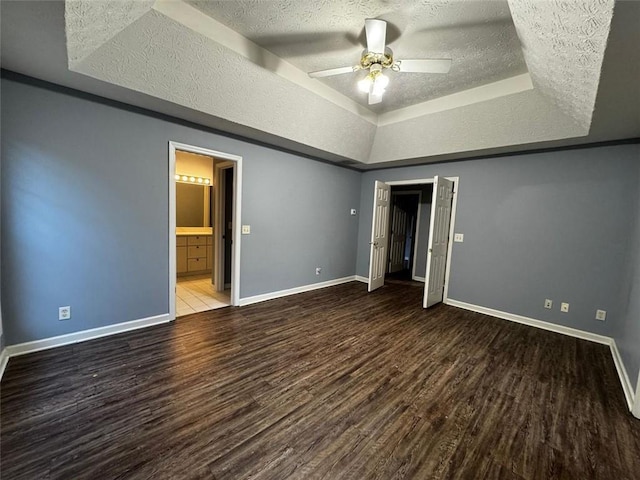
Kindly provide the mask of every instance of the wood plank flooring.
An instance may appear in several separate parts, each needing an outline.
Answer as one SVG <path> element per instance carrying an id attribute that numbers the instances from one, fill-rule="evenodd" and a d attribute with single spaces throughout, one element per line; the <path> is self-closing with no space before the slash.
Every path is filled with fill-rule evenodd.
<path id="1" fill-rule="evenodd" d="M 637 479 L 640 475 L 640 422 L 629 415 L 608 347 L 442 305 L 426 311 L 421 308 L 421 288 L 391 284 L 369 295 L 363 284 L 353 283 L 241 308 L 229 308 L 182 317 L 177 322 L 10 359 L 1 387 L 1 479 L 410 479 Z"/>

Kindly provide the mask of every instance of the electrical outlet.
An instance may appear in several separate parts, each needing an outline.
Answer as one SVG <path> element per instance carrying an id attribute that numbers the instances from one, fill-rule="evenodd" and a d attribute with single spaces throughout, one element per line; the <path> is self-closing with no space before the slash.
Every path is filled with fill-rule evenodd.
<path id="1" fill-rule="evenodd" d="M 320 267 L 316 267 L 315 272 L 316 275 L 320 275 L 322 270 L 322 268 Z"/>
<path id="2" fill-rule="evenodd" d="M 250 225 L 242 225 L 241 229 L 241 233 L 244 235 L 248 235 L 251 233 L 251 229 Z"/>
<path id="3" fill-rule="evenodd" d="M 460 243 L 464 241 L 464 234 L 460 233 L 454 233 L 454 242 L 460 242 Z"/>
<path id="4" fill-rule="evenodd" d="M 565 313 L 569 312 L 569 303 L 561 303 L 561 306 L 560 311 Z"/>
<path id="5" fill-rule="evenodd" d="M 550 299 L 545 299 L 544 306 L 545 309 L 551 309 L 553 304 L 553 301 Z"/>
<path id="6" fill-rule="evenodd" d="M 351 209 L 350 211 L 350 215 L 355 216 L 357 212 L 356 209 Z"/>
<path id="7" fill-rule="evenodd" d="M 67 320 L 71 318 L 71 307 L 69 306 L 62 306 L 64 307 L 59 307 L 59 320 Z"/>
<path id="8" fill-rule="evenodd" d="M 606 311 L 602 310 L 596 310 L 596 314 L 595 319 L 601 321 L 605 321 L 606 319 Z"/>

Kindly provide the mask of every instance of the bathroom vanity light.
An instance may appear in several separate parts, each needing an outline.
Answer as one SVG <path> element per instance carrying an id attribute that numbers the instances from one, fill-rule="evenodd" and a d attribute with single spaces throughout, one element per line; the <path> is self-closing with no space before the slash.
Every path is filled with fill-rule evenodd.
<path id="1" fill-rule="evenodd" d="M 177 182 L 190 183 L 209 185 L 211 184 L 211 180 L 209 178 L 189 176 L 185 175 L 175 174 L 174 178 Z"/>

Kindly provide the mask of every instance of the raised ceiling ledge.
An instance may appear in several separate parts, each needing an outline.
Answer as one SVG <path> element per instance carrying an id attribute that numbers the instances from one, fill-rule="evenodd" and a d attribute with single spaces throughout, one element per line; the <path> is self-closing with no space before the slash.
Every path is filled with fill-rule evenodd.
<path id="1" fill-rule="evenodd" d="M 594 10 L 596 18 L 596 43 L 591 42 L 589 77 L 567 103 L 562 96 L 567 87 L 555 88 L 553 82 L 540 81 L 539 54 L 534 62 L 525 50 L 527 65 L 537 65 L 536 73 L 520 75 L 378 115 L 324 84 L 308 77 L 306 73 L 182 1 L 106 2 L 110 8 L 86 7 L 97 2 L 67 1 L 65 7 L 69 68 L 73 71 L 165 100 L 344 158 L 367 164 L 430 156 L 456 151 L 465 151 L 577 137 L 588 134 L 610 20 L 612 0 L 591 0 L 601 8 Z M 464 129 L 464 125 L 473 125 L 478 138 L 475 142 L 465 134 L 453 139 L 450 133 L 437 137 L 438 123 L 443 117 L 451 128 Z M 531 8 L 530 2 L 515 0 L 509 3 L 520 36 L 527 27 L 517 9 Z M 574 28 L 566 28 L 554 45 L 581 45 Z M 544 126 L 530 124 L 537 119 L 544 119 Z M 501 121 L 489 122 L 487 114 Z M 407 141 L 418 135 L 423 141 Z M 560 55 L 557 47 L 550 54 Z M 502 121 L 514 117 L 515 122 Z M 536 42 L 527 37 L 530 45 Z"/>
<path id="2" fill-rule="evenodd" d="M 378 117 L 377 126 L 384 126 L 443 111 L 455 109 L 522 92 L 534 89 L 531 78 L 527 73 L 448 95 L 408 107 L 381 114 Z"/>
<path id="3" fill-rule="evenodd" d="M 106 42 L 73 68 L 75 72 L 220 118 L 343 157 L 363 163 L 367 161 L 376 126 L 358 115 L 338 106 L 322 97 L 292 83 L 223 46 L 152 9 Z"/>
<path id="4" fill-rule="evenodd" d="M 585 136 L 587 132 L 571 117 L 563 112 L 537 90 L 533 89 L 451 110 L 446 110 L 383 126 L 377 128 L 371 155 L 368 163 L 372 164 L 414 159 L 421 164 L 429 157 L 435 157 L 467 151 L 471 152 L 516 145 L 523 145 L 543 141 L 548 141 Z"/>
<path id="5" fill-rule="evenodd" d="M 377 126 L 384 125 L 444 110 L 457 108 L 534 88 L 530 76 L 525 74 L 452 94 L 416 105 L 377 115 L 353 100 L 322 83 L 309 77 L 307 73 L 263 48 L 192 6 L 182 1 L 170 0 L 156 0 L 153 9 L 198 33 L 233 51 L 251 61 L 357 115 Z"/>

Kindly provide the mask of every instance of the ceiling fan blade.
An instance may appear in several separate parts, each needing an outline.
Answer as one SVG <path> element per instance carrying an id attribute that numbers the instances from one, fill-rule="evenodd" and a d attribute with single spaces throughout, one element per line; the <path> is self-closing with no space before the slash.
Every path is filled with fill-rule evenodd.
<path id="1" fill-rule="evenodd" d="M 451 59 L 406 59 L 398 61 L 399 70 L 400 72 L 419 73 L 448 73 L 452 63 Z"/>
<path id="2" fill-rule="evenodd" d="M 383 95 L 383 92 L 375 93 L 372 90 L 369 94 L 368 99 L 368 104 L 371 105 L 381 103 Z"/>
<path id="3" fill-rule="evenodd" d="M 352 73 L 359 68 L 352 66 L 347 67 L 342 67 L 312 72 L 308 74 L 311 78 L 318 78 L 331 76 L 343 74 L 348 73 Z"/>
<path id="4" fill-rule="evenodd" d="M 375 19 L 365 19 L 365 27 L 367 43 L 367 51 L 375 53 L 384 53 L 385 49 L 386 35 L 387 24 L 386 21 Z"/>

